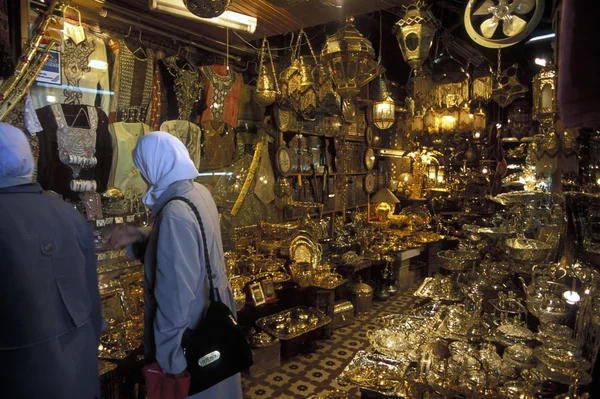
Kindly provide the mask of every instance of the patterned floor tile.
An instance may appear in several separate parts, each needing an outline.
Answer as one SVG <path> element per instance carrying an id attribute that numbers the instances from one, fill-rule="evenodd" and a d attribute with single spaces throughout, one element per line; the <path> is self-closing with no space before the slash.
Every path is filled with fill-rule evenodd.
<path id="1" fill-rule="evenodd" d="M 368 350 L 370 345 L 367 336 L 367 330 L 381 327 L 375 320 L 384 315 L 404 312 L 413 307 L 415 301 L 412 295 L 413 289 L 391 298 L 386 302 L 375 302 L 372 309 L 367 316 L 350 325 L 334 331 L 333 336 L 329 339 L 318 341 L 315 351 L 311 353 L 301 354 L 289 359 L 282 360 L 280 367 L 251 377 L 247 376 L 243 378 L 244 398 L 249 399 L 305 399 L 314 394 L 319 394 L 331 390 L 339 389 L 349 392 L 350 399 L 360 399 L 360 393 L 358 388 L 341 383 L 336 379 L 351 360 L 358 350 Z"/>

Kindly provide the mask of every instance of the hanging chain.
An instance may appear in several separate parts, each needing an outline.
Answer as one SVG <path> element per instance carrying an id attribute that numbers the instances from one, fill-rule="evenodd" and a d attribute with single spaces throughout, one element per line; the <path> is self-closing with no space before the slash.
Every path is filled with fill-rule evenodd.
<path id="1" fill-rule="evenodd" d="M 276 91 L 279 95 L 280 92 L 277 75 L 276 76 L 276 71 L 273 58 L 269 41 L 265 38 L 264 40 L 266 43 L 266 48 L 269 56 L 273 77 L 275 84 Z"/>
<path id="2" fill-rule="evenodd" d="M 497 73 L 498 79 L 500 78 L 501 74 L 501 49 L 499 46 L 498 51 L 498 58 Z"/>
<path id="3" fill-rule="evenodd" d="M 315 62 L 315 65 L 319 64 L 318 63 L 318 61 L 313 49 L 313 48 L 307 35 L 306 32 L 303 31 L 305 40 L 308 45 L 310 52 Z"/>

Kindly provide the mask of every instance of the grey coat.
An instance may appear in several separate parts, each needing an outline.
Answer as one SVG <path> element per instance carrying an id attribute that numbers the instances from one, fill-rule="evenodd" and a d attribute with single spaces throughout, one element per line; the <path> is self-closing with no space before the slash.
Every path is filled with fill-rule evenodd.
<path id="1" fill-rule="evenodd" d="M 94 243 L 91 226 L 71 206 L 57 198 L 42 195 L 42 189 L 38 183 L 0 188 L 0 313 L 2 317 L 0 332 L 0 399 L 65 399 L 70 398 L 91 399 L 100 397 L 97 358 L 101 324 L 101 317 Z"/>
<path id="2" fill-rule="evenodd" d="M 209 284 L 205 267 L 204 254 L 205 250 L 196 218 L 189 206 L 181 201 L 173 201 L 164 206 L 172 197 L 183 196 L 196 205 L 202 219 L 205 230 L 214 283 L 219 290 L 222 299 L 235 314 L 235 304 L 227 278 L 217 208 L 208 189 L 191 181 L 180 181 L 172 184 L 160 197 L 151 211 L 158 216 L 144 250 L 138 246 L 132 248 L 135 255 L 143 255 L 145 267 L 144 295 L 145 305 L 145 344 L 147 360 L 155 359 L 164 371 L 175 374 L 184 370 L 187 365 L 181 346 L 182 335 L 186 328 L 194 328 L 198 325 L 209 302 Z M 242 399 L 240 374 L 238 374 L 190 398 L 195 399 Z"/>

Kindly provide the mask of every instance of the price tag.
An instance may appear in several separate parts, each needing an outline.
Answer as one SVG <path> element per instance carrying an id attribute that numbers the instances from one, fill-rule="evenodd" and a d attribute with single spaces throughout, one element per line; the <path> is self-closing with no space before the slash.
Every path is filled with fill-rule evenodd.
<path id="1" fill-rule="evenodd" d="M 107 224 L 106 223 L 105 219 L 100 219 L 96 220 L 96 226 L 99 227 L 103 227 Z"/>
<path id="2" fill-rule="evenodd" d="M 123 217 L 115 217 L 115 224 L 123 224 L 124 222 Z"/>
<path id="3" fill-rule="evenodd" d="M 107 218 L 105 219 L 105 223 L 108 227 L 108 225 L 112 225 L 114 222 L 114 218 L 110 217 L 112 218 Z"/>
<path id="4" fill-rule="evenodd" d="M 134 223 L 135 221 L 135 215 L 128 215 L 126 218 L 126 222 L 129 223 Z"/>

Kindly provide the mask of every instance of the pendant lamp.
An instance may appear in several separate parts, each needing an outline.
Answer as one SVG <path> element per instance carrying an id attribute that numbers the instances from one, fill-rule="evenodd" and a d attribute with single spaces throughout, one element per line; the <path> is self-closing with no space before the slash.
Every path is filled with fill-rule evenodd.
<path id="1" fill-rule="evenodd" d="M 372 118 L 373 122 L 378 129 L 383 130 L 391 128 L 395 121 L 395 102 L 391 97 L 384 79 L 380 78 L 376 81 L 375 93 L 374 97 L 375 99 L 372 110 Z"/>
<path id="2" fill-rule="evenodd" d="M 428 57 L 436 30 L 437 30 L 438 22 L 433 15 L 430 10 L 426 8 L 423 1 L 418 1 L 407 7 L 405 15 L 395 24 L 394 31 L 403 56 L 406 62 L 414 69 L 419 70 Z"/>

